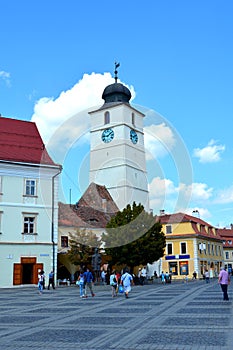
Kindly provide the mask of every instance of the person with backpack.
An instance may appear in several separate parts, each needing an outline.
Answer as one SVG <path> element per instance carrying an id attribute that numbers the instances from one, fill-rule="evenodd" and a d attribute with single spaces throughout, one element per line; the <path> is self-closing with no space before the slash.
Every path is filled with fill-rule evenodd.
<path id="1" fill-rule="evenodd" d="M 117 271 L 113 270 L 111 275 L 110 276 L 110 285 L 112 288 L 112 297 L 117 297 L 117 288 L 118 284 L 117 279 L 116 272 Z"/>

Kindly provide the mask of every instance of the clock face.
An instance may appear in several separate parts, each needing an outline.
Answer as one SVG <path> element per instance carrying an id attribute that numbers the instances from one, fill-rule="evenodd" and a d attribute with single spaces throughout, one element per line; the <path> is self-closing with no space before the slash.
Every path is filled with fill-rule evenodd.
<path id="1" fill-rule="evenodd" d="M 102 138 L 103 142 L 107 143 L 112 141 L 114 137 L 114 132 L 113 130 L 109 128 L 110 129 L 105 129 L 102 134 Z"/>
<path id="2" fill-rule="evenodd" d="M 138 141 L 138 137 L 137 133 L 133 130 L 130 130 L 130 138 L 133 144 L 136 144 Z"/>

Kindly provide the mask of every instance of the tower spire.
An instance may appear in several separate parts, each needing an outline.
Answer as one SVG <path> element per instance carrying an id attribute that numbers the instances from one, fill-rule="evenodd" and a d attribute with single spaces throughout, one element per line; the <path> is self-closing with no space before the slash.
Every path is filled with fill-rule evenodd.
<path id="1" fill-rule="evenodd" d="M 115 76 L 115 83 L 117 83 L 118 75 L 117 77 L 118 72 L 117 68 L 121 65 L 120 64 L 119 62 L 115 62 L 115 72 L 114 70 Z"/>

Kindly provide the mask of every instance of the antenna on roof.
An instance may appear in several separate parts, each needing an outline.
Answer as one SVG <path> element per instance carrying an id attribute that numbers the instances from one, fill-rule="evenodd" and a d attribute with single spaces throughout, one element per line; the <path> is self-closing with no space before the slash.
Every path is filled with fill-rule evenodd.
<path id="1" fill-rule="evenodd" d="M 118 71 L 117 69 L 120 65 L 119 61 L 118 63 L 116 62 L 115 62 L 115 72 L 114 70 L 115 76 L 115 83 L 117 83 L 118 75 L 117 77 Z"/>

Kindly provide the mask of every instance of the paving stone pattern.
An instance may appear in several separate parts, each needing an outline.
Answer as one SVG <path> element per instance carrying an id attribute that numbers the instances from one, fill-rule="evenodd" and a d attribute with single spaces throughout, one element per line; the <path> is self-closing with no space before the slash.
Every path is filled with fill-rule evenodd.
<path id="1" fill-rule="evenodd" d="M 95 286 L 96 297 L 84 299 L 79 298 L 79 290 L 78 286 L 64 287 L 59 287 L 54 290 L 45 290 L 43 295 L 39 295 L 36 286 L 28 286 L 9 289 L 0 289 L 0 350 L 45 349 L 110 350 L 114 349 L 125 350 L 151 350 L 155 349 L 168 350 L 233 350 L 233 319 L 232 315 L 233 285 L 229 286 L 229 293 L 230 301 L 226 302 L 222 301 L 222 293 L 216 280 L 212 280 L 208 285 L 203 281 L 191 281 L 187 283 L 176 282 L 164 286 L 158 283 L 142 286 L 134 286 L 128 300 L 122 294 L 115 298 L 111 298 L 111 288 L 107 286 Z"/>

